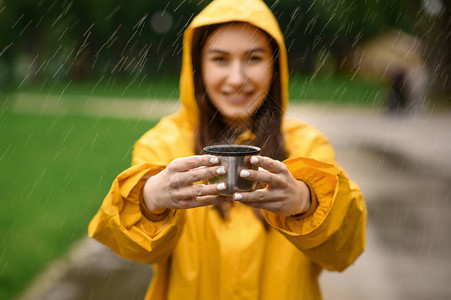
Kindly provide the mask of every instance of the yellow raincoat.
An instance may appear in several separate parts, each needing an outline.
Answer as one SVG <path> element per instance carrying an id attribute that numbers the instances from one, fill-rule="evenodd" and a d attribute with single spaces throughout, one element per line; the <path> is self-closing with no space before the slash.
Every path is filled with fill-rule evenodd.
<path id="1" fill-rule="evenodd" d="M 366 218 L 365 203 L 358 188 L 335 162 L 333 150 L 326 139 L 313 127 L 295 120 L 284 119 L 282 129 L 289 158 L 284 162 L 294 177 L 307 183 L 312 193 L 312 209 L 302 217 L 283 217 L 267 211 L 261 211 L 271 228 L 266 230 L 251 208 L 236 201 L 230 211 L 230 220 L 223 220 L 212 206 L 183 210 L 172 210 L 164 220 L 155 222 L 146 218 L 141 211 L 142 197 L 142 188 L 148 177 L 158 173 L 175 158 L 194 155 L 194 127 L 198 118 L 198 111 L 194 97 L 191 57 L 191 42 L 193 31 L 198 27 L 211 24 L 235 21 L 247 22 L 269 33 L 278 43 L 280 50 L 280 70 L 283 107 L 284 111 L 288 101 L 288 70 L 286 52 L 283 37 L 277 22 L 268 7 L 260 0 L 218 0 L 213 2 L 195 18 L 185 32 L 182 71 L 180 85 L 182 107 L 180 111 L 163 119 L 152 129 L 136 142 L 133 154 L 133 166 L 119 175 L 114 182 L 99 211 L 89 225 L 89 235 L 103 243 L 125 258 L 154 266 L 154 277 L 145 299 L 321 299 L 318 278 L 322 269 L 342 271 L 354 261 L 364 249 Z"/>

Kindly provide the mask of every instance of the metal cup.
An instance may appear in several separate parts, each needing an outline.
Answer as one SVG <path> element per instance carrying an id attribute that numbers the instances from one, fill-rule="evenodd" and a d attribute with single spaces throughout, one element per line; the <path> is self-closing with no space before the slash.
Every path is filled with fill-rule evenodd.
<path id="1" fill-rule="evenodd" d="M 220 195 L 227 196 L 233 195 L 234 192 L 252 191 L 255 187 L 256 183 L 242 178 L 240 176 L 241 169 L 258 169 L 249 163 L 251 156 L 260 154 L 260 148 L 255 146 L 241 145 L 214 145 L 212 146 L 203 147 L 204 154 L 214 155 L 219 157 L 220 162 L 219 164 L 225 167 L 227 171 L 227 174 L 206 180 L 209 184 L 221 182 L 225 182 L 227 185 L 227 189 L 219 192 Z"/>

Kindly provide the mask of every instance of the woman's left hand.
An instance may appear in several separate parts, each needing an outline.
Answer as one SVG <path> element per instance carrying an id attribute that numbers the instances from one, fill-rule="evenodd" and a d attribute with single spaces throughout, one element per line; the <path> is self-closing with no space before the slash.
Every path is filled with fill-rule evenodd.
<path id="1" fill-rule="evenodd" d="M 267 186 L 262 189 L 258 189 L 251 192 L 244 192 L 234 193 L 233 199 L 253 207 L 267 210 L 283 216 L 295 215 L 306 212 L 309 209 L 311 200 L 308 186 L 302 181 L 295 179 L 282 162 L 267 157 L 257 156 L 253 156 L 250 161 L 252 165 L 265 169 L 263 170 L 255 170 L 245 169 L 240 172 L 240 177 L 247 180 L 259 182 Z"/>

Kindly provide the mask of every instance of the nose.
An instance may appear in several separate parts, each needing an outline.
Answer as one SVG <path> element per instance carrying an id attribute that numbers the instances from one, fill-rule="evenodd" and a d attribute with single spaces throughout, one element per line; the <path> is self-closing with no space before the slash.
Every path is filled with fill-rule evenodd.
<path id="1" fill-rule="evenodd" d="M 239 87 L 243 85 L 244 84 L 246 80 L 245 67 L 242 62 L 238 61 L 235 61 L 231 64 L 228 77 L 228 82 L 231 86 L 235 87 Z"/>

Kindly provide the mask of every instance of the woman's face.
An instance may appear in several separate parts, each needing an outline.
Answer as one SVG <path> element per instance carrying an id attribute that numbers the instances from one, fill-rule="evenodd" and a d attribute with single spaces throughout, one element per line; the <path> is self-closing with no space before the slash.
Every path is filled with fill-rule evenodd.
<path id="1" fill-rule="evenodd" d="M 223 116 L 229 120 L 238 119 L 248 119 L 263 102 L 270 88 L 273 72 L 273 57 L 272 50 L 267 37 L 263 32 L 250 25 L 242 23 L 224 25 L 215 30 L 207 39 L 202 51 L 201 61 L 203 82 L 208 96 L 212 103 Z"/>

